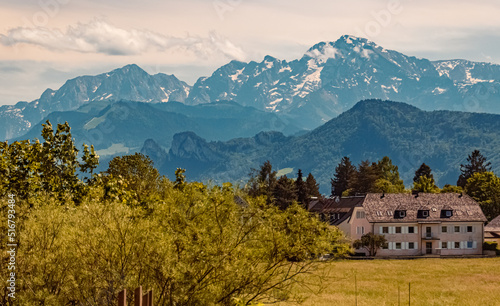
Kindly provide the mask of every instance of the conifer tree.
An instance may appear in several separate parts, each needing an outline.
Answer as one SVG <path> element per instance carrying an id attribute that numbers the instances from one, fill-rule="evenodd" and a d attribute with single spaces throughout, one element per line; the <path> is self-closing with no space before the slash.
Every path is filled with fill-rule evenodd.
<path id="1" fill-rule="evenodd" d="M 319 185 L 316 181 L 314 177 L 311 173 L 309 173 L 306 179 L 306 184 L 307 190 L 309 197 L 320 197 L 321 195 L 321 193 L 319 191 Z"/>
<path id="2" fill-rule="evenodd" d="M 274 189 L 276 185 L 277 179 L 277 172 L 272 169 L 272 165 L 268 159 L 263 165 L 261 165 L 260 170 L 254 169 L 253 168 L 250 174 L 250 179 L 248 183 L 248 194 L 255 197 L 263 195 L 267 197 L 267 204 L 271 204 L 273 201 L 273 195 Z"/>
<path id="3" fill-rule="evenodd" d="M 308 201 L 308 194 L 307 187 L 304 181 L 303 180 L 303 175 L 301 169 L 299 169 L 297 175 L 297 180 L 296 178 L 295 184 L 297 192 L 297 201 L 303 205 L 303 207 L 307 207 Z"/>
<path id="4" fill-rule="evenodd" d="M 343 192 L 349 188 L 349 181 L 352 180 L 356 172 L 356 168 L 350 161 L 349 157 L 344 156 L 341 161 L 335 169 L 334 178 L 331 179 L 331 192 L 332 196 L 341 196 Z"/>
<path id="5" fill-rule="evenodd" d="M 424 162 L 415 173 L 414 182 L 412 190 L 415 191 L 429 193 L 437 193 L 441 190 L 435 185 L 435 181 L 431 172 L 431 168 L 427 165 Z"/>
<path id="6" fill-rule="evenodd" d="M 295 201 L 297 201 L 297 188 L 295 182 L 291 179 L 284 175 L 279 178 L 276 183 L 273 193 L 275 203 L 279 208 L 284 209 L 288 208 Z"/>
<path id="7" fill-rule="evenodd" d="M 350 181 L 349 188 L 352 189 L 351 194 L 363 194 L 371 192 L 376 192 L 376 182 L 380 177 L 380 172 L 376 163 L 371 163 L 367 160 L 360 162 L 358 169 L 353 179 Z"/>
<path id="8" fill-rule="evenodd" d="M 480 173 L 487 172 L 491 171 L 491 162 L 486 162 L 486 158 L 481 154 L 479 150 L 475 150 L 467 157 L 467 164 L 461 164 L 460 169 L 461 173 L 457 181 L 457 186 L 463 187 L 467 184 L 467 180 L 471 177 L 476 173 Z"/>
<path id="9" fill-rule="evenodd" d="M 434 180 L 433 175 L 431 172 L 431 168 L 427 165 L 424 162 L 415 173 L 414 179 L 413 180 L 414 182 L 418 182 L 420 178 L 420 177 L 425 176 L 431 179 L 434 184 Z"/>

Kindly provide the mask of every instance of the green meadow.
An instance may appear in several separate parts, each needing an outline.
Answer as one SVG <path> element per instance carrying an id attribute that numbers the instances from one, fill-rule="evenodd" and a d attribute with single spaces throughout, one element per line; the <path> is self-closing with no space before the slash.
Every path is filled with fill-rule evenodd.
<path id="1" fill-rule="evenodd" d="M 318 263 L 316 273 L 325 276 L 321 283 L 315 275 L 307 276 L 302 284 L 296 285 L 294 292 L 309 297 L 300 304 L 315 306 L 340 305 L 409 305 L 409 296 L 411 305 L 500 305 L 500 257 L 495 258 L 453 259 L 438 259 L 440 258 L 405 260 L 349 260 Z M 279 305 L 295 305 L 291 303 L 283 303 Z"/>

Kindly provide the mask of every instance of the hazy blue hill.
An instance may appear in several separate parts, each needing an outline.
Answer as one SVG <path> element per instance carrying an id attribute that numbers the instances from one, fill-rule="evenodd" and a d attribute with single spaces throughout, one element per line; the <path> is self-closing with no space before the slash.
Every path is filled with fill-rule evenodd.
<path id="1" fill-rule="evenodd" d="M 162 74 L 150 75 L 134 63 L 112 71 L 94 76 L 81 76 L 68 80 L 57 90 L 48 89 L 37 99 L 29 103 L 25 102 L 20 102 L 15 105 L 0 106 L 0 139 L 10 139 L 23 135 L 41 120 L 53 112 L 63 112 L 76 110 L 80 107 L 90 104 L 106 104 L 106 100 L 116 101 L 121 100 L 148 102 L 185 101 L 191 87 L 171 75 Z"/>
<path id="2" fill-rule="evenodd" d="M 279 130 L 289 134 L 297 132 L 298 128 L 285 123 L 274 114 L 260 111 L 250 107 L 243 107 L 233 102 L 220 102 L 207 105 L 188 106 L 183 104 L 174 102 L 160 103 L 149 103 L 125 101 L 111 101 L 107 100 L 86 104 L 75 111 L 55 112 L 51 113 L 27 133 L 17 139 L 27 139 L 40 138 L 41 124 L 48 120 L 54 125 L 68 121 L 72 129 L 72 133 L 79 147 L 82 143 L 93 144 L 102 157 L 135 152 L 140 150 L 146 140 L 152 138 L 160 147 L 170 148 L 174 134 L 184 132 L 191 131 L 208 140 L 227 140 L 239 137 L 248 137 L 254 135 L 262 130 Z"/>
<path id="3" fill-rule="evenodd" d="M 257 167 L 266 160 L 270 160 L 276 169 L 294 168 L 295 173 L 299 167 L 306 173 L 312 172 L 321 184 L 322 192 L 328 192 L 330 179 L 335 167 L 343 156 L 349 156 L 356 164 L 365 159 L 375 161 L 387 155 L 399 166 L 400 172 L 407 185 L 411 184 L 415 170 L 424 162 L 430 165 L 440 186 L 447 183 L 455 184 L 459 173 L 459 165 L 473 149 L 478 149 L 485 154 L 492 163 L 496 171 L 500 171 L 500 115 L 446 111 L 423 111 L 409 104 L 377 100 L 366 100 L 358 103 L 352 108 L 313 131 L 297 137 L 286 137 L 280 134 L 266 132 L 251 138 L 234 139 L 227 142 L 208 142 L 195 135 L 176 135 L 178 139 L 175 151 L 164 152 L 167 166 L 163 166 L 166 174 L 172 175 L 171 170 L 178 166 L 187 167 L 192 179 L 213 179 L 223 181 L 232 181 L 245 180 L 251 167 Z M 211 152 L 200 159 L 195 152 Z M 151 149 L 150 154 L 159 154 Z M 260 137 L 266 141 L 257 141 Z M 190 143 L 184 148 L 183 143 Z M 192 140 L 186 142 L 186 137 Z"/>
<path id="4" fill-rule="evenodd" d="M 218 68 L 209 77 L 200 77 L 192 87 L 172 75 L 162 74 L 151 75 L 134 64 L 94 76 L 80 76 L 69 80 L 57 90 L 48 89 L 41 94 L 40 98 L 30 102 L 20 102 L 15 105 L 0 106 L 0 140 L 11 139 L 24 134 L 41 120 L 54 111 L 73 111 L 87 104 L 106 104 L 106 100 L 122 100 L 155 103 L 176 101 L 192 106 L 216 104 L 214 108 L 202 107 L 190 111 L 211 113 L 216 120 L 227 119 L 217 112 L 221 106 L 219 102 L 235 103 L 276 115 L 285 125 L 290 124 L 304 130 L 312 130 L 353 107 L 358 101 L 366 99 L 380 99 L 404 102 L 425 110 L 448 110 L 476 112 L 500 113 L 500 65 L 467 61 L 459 59 L 434 61 L 403 54 L 394 50 L 388 50 L 367 39 L 348 35 L 344 35 L 334 41 L 317 43 L 306 51 L 302 57 L 289 61 L 283 60 L 267 55 L 260 62 L 252 61 L 248 63 L 234 60 Z M 261 126 L 259 130 L 267 130 L 277 119 Z M 171 105 L 177 110 L 166 110 L 182 113 L 182 107 Z M 225 111 L 231 112 L 231 108 L 225 105 Z"/>

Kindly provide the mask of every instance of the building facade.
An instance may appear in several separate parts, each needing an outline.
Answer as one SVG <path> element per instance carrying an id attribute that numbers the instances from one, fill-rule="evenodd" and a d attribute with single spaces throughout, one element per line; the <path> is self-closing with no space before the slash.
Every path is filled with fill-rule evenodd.
<path id="1" fill-rule="evenodd" d="M 481 255 L 484 233 L 484 223 L 486 219 L 479 206 L 473 199 L 466 195 L 452 193 L 438 194 L 378 194 L 372 193 L 362 197 L 326 199 L 311 202 L 309 210 L 320 214 L 325 221 L 337 226 L 353 241 L 369 232 L 384 235 L 388 244 L 383 248 L 378 250 L 377 256 L 416 256 L 427 255 L 442 256 Z M 340 214 L 340 218 L 334 215 L 332 219 L 332 214 Z M 359 252 L 367 252 L 363 250 L 355 250 Z"/>
<path id="2" fill-rule="evenodd" d="M 497 217 L 490 221 L 485 227 L 485 233 L 484 238 L 485 236 L 485 241 L 494 242 L 496 242 L 500 247 L 500 216 L 497 216 Z"/>

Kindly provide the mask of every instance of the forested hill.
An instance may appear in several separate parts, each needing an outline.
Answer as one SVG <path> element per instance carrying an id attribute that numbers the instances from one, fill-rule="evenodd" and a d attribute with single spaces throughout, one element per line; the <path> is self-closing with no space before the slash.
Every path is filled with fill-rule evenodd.
<path id="1" fill-rule="evenodd" d="M 401 176 L 407 186 L 411 184 L 415 170 L 424 162 L 431 166 L 438 185 L 455 184 L 459 174 L 459 166 L 474 149 L 478 149 L 492 162 L 493 170 L 498 172 L 500 168 L 500 115 L 446 111 L 423 111 L 407 104 L 380 100 L 365 100 L 357 103 L 354 107 L 320 127 L 304 135 L 295 137 L 285 137 L 279 133 L 268 132 L 259 134 L 252 138 L 233 139 L 227 142 L 207 142 L 192 133 L 183 133 L 175 135 L 169 152 L 161 152 L 150 139 L 142 151 L 157 160 L 157 165 L 164 174 L 171 175 L 176 167 L 186 168 L 190 179 L 212 179 L 216 181 L 245 181 L 250 168 L 256 168 L 266 160 L 270 160 L 275 169 L 293 168 L 294 174 L 300 167 L 304 173 L 312 172 L 317 179 L 324 194 L 329 192 L 331 178 L 335 168 L 343 156 L 348 156 L 356 163 L 366 159 L 374 161 L 388 155 L 399 168 Z"/>

